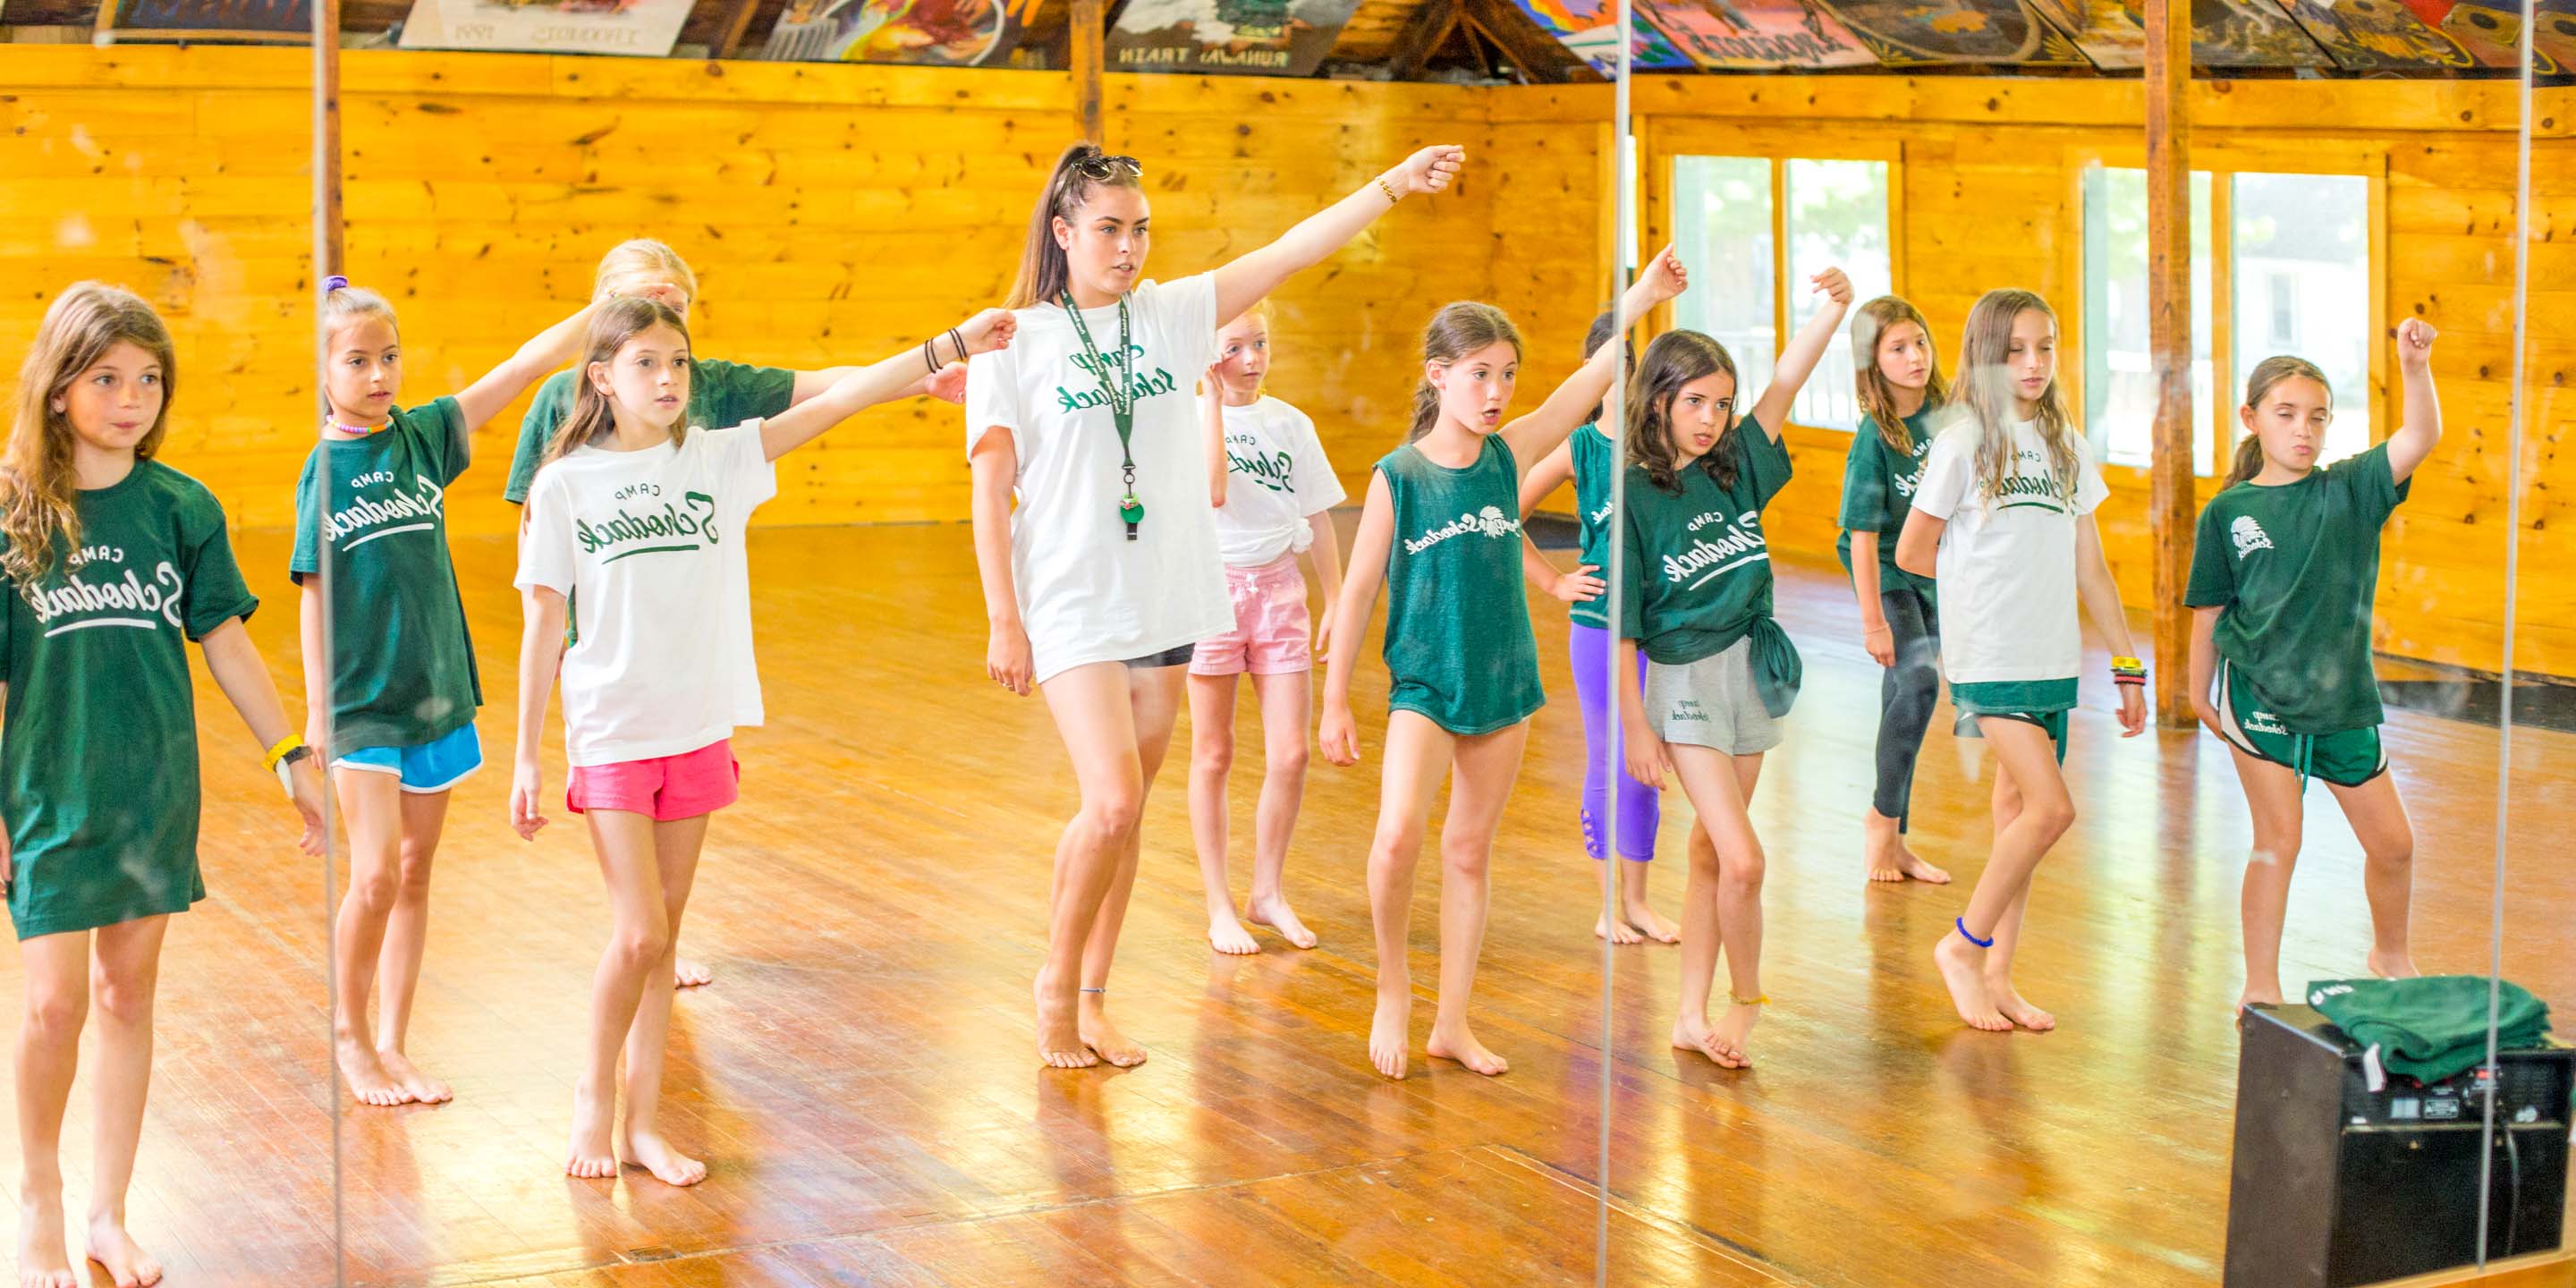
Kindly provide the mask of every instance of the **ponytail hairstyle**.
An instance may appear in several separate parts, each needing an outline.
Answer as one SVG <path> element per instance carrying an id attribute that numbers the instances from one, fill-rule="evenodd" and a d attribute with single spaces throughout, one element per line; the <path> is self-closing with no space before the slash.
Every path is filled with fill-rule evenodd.
<path id="1" fill-rule="evenodd" d="M 26 586 L 55 568 L 65 552 L 79 548 L 79 526 L 76 508 L 75 432 L 66 413 L 53 410 L 75 380 L 121 341 L 146 350 L 159 365 L 162 394 L 159 415 L 134 448 L 137 463 L 153 460 L 164 438 L 177 383 L 174 344 L 165 325 L 147 302 L 127 290 L 86 280 L 64 290 L 47 310 L 20 370 L 8 444 L 0 462 L 0 539 L 8 544 L 0 569 L 7 579 Z"/>
<path id="2" fill-rule="evenodd" d="M 614 409 L 608 397 L 601 393 L 591 371 L 592 366 L 613 362 L 619 352 L 638 335 L 656 326 L 667 326 L 688 340 L 687 325 L 677 312 L 658 301 L 643 296 L 618 297 L 597 308 L 588 327 L 573 408 L 549 446 L 540 464 L 549 464 L 615 433 Z M 671 429 L 674 447 L 683 441 L 689 428 L 685 416 Z"/>
<path id="3" fill-rule="evenodd" d="M 1492 345 L 1507 342 L 1514 347 L 1516 358 L 1525 350 L 1519 331 L 1501 309 L 1485 303 L 1464 301 L 1447 304 L 1435 314 L 1424 333 L 1423 362 L 1445 366 Z M 1414 443 L 1426 435 L 1437 425 L 1441 395 L 1426 374 L 1417 383 L 1406 443 Z"/>
<path id="4" fill-rule="evenodd" d="M 382 295 L 371 290 L 351 286 L 346 276 L 332 275 L 325 279 L 320 315 L 324 344 L 327 351 L 345 325 L 361 317 L 379 317 L 399 336 L 399 325 L 393 307 Z"/>
<path id="5" fill-rule="evenodd" d="M 655 239 L 637 238 L 620 243 L 602 256 L 595 271 L 593 301 L 640 293 L 644 287 L 667 285 L 678 287 L 692 304 L 698 293 L 698 282 L 692 269 L 682 257 L 668 245 Z"/>
<path id="6" fill-rule="evenodd" d="M 1855 371 L 1856 397 L 1862 411 L 1872 419 L 1887 447 L 1905 457 L 1913 454 L 1914 444 L 1900 414 L 1894 385 L 1886 378 L 1877 361 L 1878 345 L 1888 329 L 1907 321 L 1921 328 L 1931 354 L 1921 410 L 1927 412 L 1937 409 L 1949 400 L 1949 386 L 1939 371 L 1937 350 L 1929 323 L 1915 306 L 1901 297 L 1889 295 L 1871 299 L 1854 312 L 1850 329 L 1850 342 Z"/>
<path id="7" fill-rule="evenodd" d="M 2275 355 L 2260 362 L 2249 375 L 2243 406 L 2258 409 L 2264 396 L 2285 379 L 2302 378 L 2314 381 L 2327 392 L 2329 411 L 2332 405 L 2332 387 L 2324 372 L 2311 361 L 2289 355 Z M 2259 435 L 2248 431 L 2238 442 L 2230 471 L 2222 485 L 2222 490 L 2255 477 L 2264 467 L 2265 459 Z"/>
<path id="8" fill-rule="evenodd" d="M 1657 489 L 1678 495 L 1682 489 L 1677 465 L 1678 455 L 1670 410 L 1685 385 L 1722 372 L 1741 389 L 1738 368 L 1724 346 L 1708 334 L 1685 329 L 1665 332 L 1649 344 L 1630 383 L 1626 403 L 1628 453 L 1631 462 L 1643 469 Z M 1741 447 L 1737 432 L 1738 418 L 1731 409 L 1717 442 L 1694 462 L 1723 488 L 1733 487 L 1741 467 Z"/>
<path id="9" fill-rule="evenodd" d="M 1068 290 L 1070 270 L 1065 250 L 1056 240 L 1053 224 L 1058 217 L 1070 222 L 1099 188 L 1120 187 L 1141 190 L 1141 168 L 1132 157 L 1113 156 L 1094 143 L 1084 142 L 1069 146 L 1059 158 L 1032 213 L 1019 269 L 1003 307 L 1016 310 L 1052 301 Z"/>
<path id="10" fill-rule="evenodd" d="M 2016 397 L 2008 365 L 2014 323 L 2023 312 L 2037 312 L 2048 318 L 2054 334 L 2057 316 L 2041 296 L 2027 290 L 1999 289 L 1986 292 L 1971 309 L 1961 344 L 1955 405 L 1962 409 L 1979 442 L 1974 456 L 1979 492 L 1987 498 L 1999 497 L 2016 468 L 2010 426 L 2015 418 Z M 2050 477 L 2061 494 L 2072 496 L 2080 474 L 2082 450 L 2058 380 L 2053 377 L 2038 399 L 2036 428 L 2049 459 Z"/>

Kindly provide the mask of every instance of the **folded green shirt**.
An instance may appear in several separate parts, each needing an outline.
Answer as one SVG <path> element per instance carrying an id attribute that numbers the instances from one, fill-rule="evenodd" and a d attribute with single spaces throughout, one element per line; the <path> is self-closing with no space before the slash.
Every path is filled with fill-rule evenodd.
<path id="1" fill-rule="evenodd" d="M 2307 1002 L 2363 1047 L 2379 1047 L 2381 1064 L 2389 1071 L 2430 1084 L 2476 1067 L 2486 1057 L 2490 980 L 2484 976 L 2452 975 L 2389 980 L 2373 978 L 2311 982 L 2307 991 Z M 2538 1045 L 2548 1030 L 2548 1006 L 2519 985 L 2507 981 L 2497 984 L 2497 1046 L 2500 1050 Z"/>

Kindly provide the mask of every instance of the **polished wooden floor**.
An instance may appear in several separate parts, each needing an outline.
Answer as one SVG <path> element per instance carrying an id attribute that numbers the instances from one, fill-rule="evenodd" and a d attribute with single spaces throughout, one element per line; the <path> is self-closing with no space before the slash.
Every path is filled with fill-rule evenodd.
<path id="1" fill-rule="evenodd" d="M 1594 1275 L 1602 1080 L 1609 1079 L 1608 1277 L 1618 1284 L 2182 1285 L 2216 1281 L 2227 1187 L 2243 808 L 2226 757 L 2206 738 L 2115 739 L 2102 692 L 2077 720 L 2070 770 L 2082 819 L 2040 875 L 2022 979 L 2064 1025 L 2050 1035 L 1976 1035 L 1956 1025 L 1926 957 L 1962 896 L 1857 879 L 1878 681 L 1836 571 L 1784 567 L 1782 611 L 1808 658 L 1808 686 L 1755 805 L 1770 853 L 1767 984 L 1776 1003 L 1756 1038 L 1757 1069 L 1733 1075 L 1668 1049 L 1675 950 L 1619 949 L 1606 1062 L 1589 865 L 1574 840 L 1581 750 L 1557 613 L 1538 621 L 1550 692 L 1500 841 L 1479 1030 L 1515 1067 L 1497 1081 L 1422 1060 L 1404 1084 L 1380 1081 L 1363 1060 L 1371 968 L 1361 870 L 1375 803 L 1373 721 L 1363 770 L 1315 769 L 1290 879 L 1322 947 L 1233 960 L 1207 950 L 1177 765 L 1149 812 L 1147 860 L 1112 991 L 1119 1017 L 1153 1057 L 1133 1072 L 1040 1070 L 1027 1008 L 1051 844 L 1074 799 L 1045 710 L 989 686 L 966 530 L 943 527 L 763 531 L 751 539 L 769 727 L 743 734 L 744 800 L 715 823 L 685 940 L 720 976 L 679 1003 L 670 1091 L 675 1136 L 714 1164 L 700 1188 L 569 1180 L 559 1173 L 589 971 L 605 932 L 596 872 L 576 824 L 522 845 L 503 822 L 517 619 L 506 544 L 464 540 L 457 553 L 490 691 L 482 732 L 494 766 L 456 792 L 413 1054 L 458 1087 L 452 1106 L 339 1113 L 346 1274 L 352 1283 L 585 1285 L 1582 1284 Z M 237 724 L 201 680 L 209 758 L 206 851 L 212 897 L 173 928 L 164 971 L 158 1075 L 132 1220 L 181 1285 L 330 1283 L 335 1225 L 319 864 L 297 858 Z M 2397 712 L 2391 743 L 2420 834 L 2416 952 L 2427 970 L 2484 971 L 2494 866 L 2495 731 Z M 2576 785 L 2576 737 L 2519 734 L 2506 974 L 2551 997 L 2576 998 L 2576 876 L 2558 843 Z M 2367 940 L 2356 847 L 2318 791 L 2284 973 L 2295 982 L 2358 972 Z M 1987 834 L 1977 747 L 1935 730 L 1918 787 L 1917 847 L 1973 877 Z M 284 676 L 294 638 L 282 539 L 255 533 L 241 547 L 270 606 L 254 628 Z M 86 1114 L 76 1103 L 68 1159 L 75 1205 L 87 1197 Z M 1416 917 L 1417 976 L 1428 988 L 1436 917 Z M 1369 662 L 1360 710 L 1380 710 L 1384 673 Z M 1676 859 L 1686 807 L 1675 797 L 1663 851 Z M 1237 836 L 1249 834 L 1250 771 L 1239 775 Z M 0 981 L 0 1018 L 14 1023 L 16 980 Z M 1679 893 L 1677 863 L 1659 876 L 1663 907 Z"/>

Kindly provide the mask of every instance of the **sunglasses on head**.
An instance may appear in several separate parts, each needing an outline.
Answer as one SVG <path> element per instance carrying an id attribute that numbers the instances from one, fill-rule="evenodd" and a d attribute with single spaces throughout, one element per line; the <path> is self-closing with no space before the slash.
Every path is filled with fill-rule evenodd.
<path id="1" fill-rule="evenodd" d="M 1141 163 L 1132 156 L 1100 154 L 1074 162 L 1076 171 L 1093 180 L 1105 182 L 1121 177 L 1133 179 L 1141 177 Z"/>

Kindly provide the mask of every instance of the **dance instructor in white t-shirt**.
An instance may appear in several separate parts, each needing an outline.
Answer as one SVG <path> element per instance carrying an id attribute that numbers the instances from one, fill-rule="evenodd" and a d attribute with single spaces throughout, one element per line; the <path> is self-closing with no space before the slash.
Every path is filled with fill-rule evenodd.
<path id="1" fill-rule="evenodd" d="M 1463 149 L 1444 145 L 1420 151 L 1263 247 L 1207 273 L 1163 284 L 1143 279 L 1150 219 L 1138 161 L 1080 143 L 1062 154 L 1033 213 L 1019 274 L 1007 303 L 1020 321 L 1014 347 L 970 363 L 966 404 L 975 548 L 991 628 L 987 673 L 1016 694 L 1041 689 L 1069 753 L 1082 803 L 1057 844 L 1046 960 L 1035 982 L 1040 1057 L 1054 1067 L 1141 1064 L 1148 1053 L 1111 1026 L 1104 1009 L 1108 973 L 1137 869 L 1141 807 L 1171 738 L 1192 644 L 1233 626 L 1209 492 L 1207 454 L 1193 384 L 1214 358 L 1216 329 L 1300 271 L 1328 258 L 1404 197 L 1442 191 L 1464 164 Z"/>

